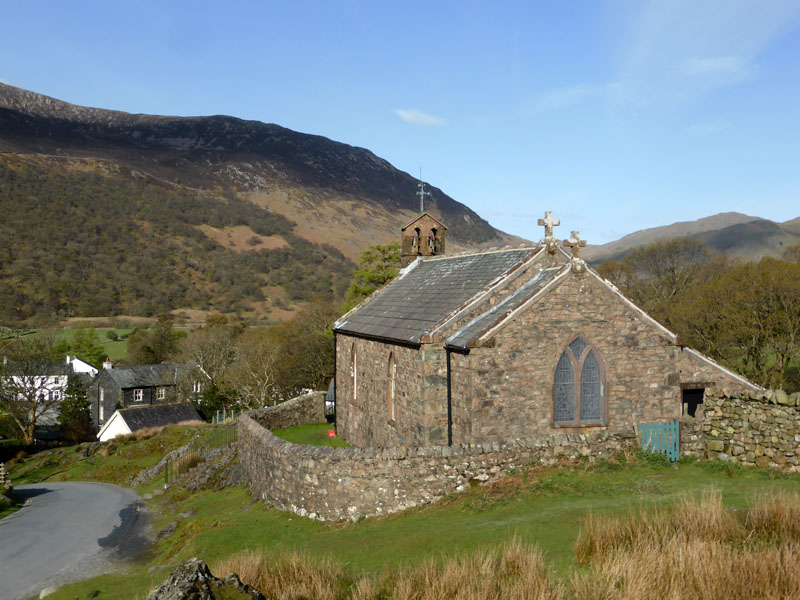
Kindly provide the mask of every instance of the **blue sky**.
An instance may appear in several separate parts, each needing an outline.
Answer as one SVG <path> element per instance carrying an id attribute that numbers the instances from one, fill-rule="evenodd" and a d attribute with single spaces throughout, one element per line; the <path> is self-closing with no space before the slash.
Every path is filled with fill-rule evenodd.
<path id="1" fill-rule="evenodd" d="M 171 2 L 100 1 L 46 2 L 29 1 L 3 4 L 0 22 L 0 80 L 77 104 L 152 114 L 198 115 L 225 114 L 277 124 L 367 148 L 416 177 L 421 166 L 424 179 L 467 205 L 501 229 L 534 240 L 542 235 L 535 221 L 548 209 L 561 218 L 563 238 L 575 228 L 591 243 L 603 243 L 641 229 L 733 210 L 782 222 L 800 216 L 800 0 L 665 0 L 529 2 L 415 1 Z"/>

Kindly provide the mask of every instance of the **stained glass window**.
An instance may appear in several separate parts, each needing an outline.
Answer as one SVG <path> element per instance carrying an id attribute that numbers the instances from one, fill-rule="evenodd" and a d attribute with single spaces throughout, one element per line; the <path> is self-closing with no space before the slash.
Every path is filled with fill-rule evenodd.
<path id="1" fill-rule="evenodd" d="M 578 335 L 568 346 L 560 356 L 555 372 L 554 381 L 554 420 L 556 424 L 577 426 L 603 424 L 605 411 L 603 392 L 603 371 L 596 351 L 584 337 Z"/>
<path id="2" fill-rule="evenodd" d="M 573 367 L 570 359 L 566 352 L 562 354 L 557 366 L 555 374 L 555 422 L 570 422 L 574 420 L 574 384 L 575 376 Z"/>
<path id="3" fill-rule="evenodd" d="M 587 345 L 586 341 L 581 337 L 579 336 L 570 343 L 569 346 L 573 353 L 577 361 L 580 361 L 582 356 L 583 352 Z"/>
<path id="4" fill-rule="evenodd" d="M 581 381 L 580 400 L 580 417 L 582 421 L 600 421 L 602 417 L 602 385 L 600 368 L 594 353 L 591 349 L 587 355 L 582 368 L 580 380 Z"/>

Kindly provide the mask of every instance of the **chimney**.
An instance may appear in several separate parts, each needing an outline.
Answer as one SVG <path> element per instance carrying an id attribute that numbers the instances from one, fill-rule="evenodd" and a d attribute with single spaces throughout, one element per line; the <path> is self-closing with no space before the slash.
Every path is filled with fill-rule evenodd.
<path id="1" fill-rule="evenodd" d="M 105 361 L 104 361 L 102 366 L 104 370 L 109 370 L 113 369 L 113 365 L 109 357 L 106 357 Z"/>

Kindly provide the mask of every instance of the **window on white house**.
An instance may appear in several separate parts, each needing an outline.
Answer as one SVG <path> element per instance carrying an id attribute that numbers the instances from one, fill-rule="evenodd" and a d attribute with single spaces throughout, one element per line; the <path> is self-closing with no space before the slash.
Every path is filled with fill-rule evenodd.
<path id="1" fill-rule="evenodd" d="M 53 401 L 59 401 L 62 399 L 61 394 L 61 390 L 53 390 L 51 394 L 51 397 Z"/>
<path id="2" fill-rule="evenodd" d="M 201 382 L 197 381 L 196 380 L 193 384 L 193 388 L 192 389 L 193 393 L 199 393 L 202 391 L 202 387 Z"/>
<path id="3" fill-rule="evenodd" d="M 160 400 L 164 400 L 166 395 L 166 388 L 161 387 L 157 389 L 157 399 Z"/>
<path id="4" fill-rule="evenodd" d="M 143 400 L 143 389 L 135 389 L 134 392 L 134 401 L 137 402 L 142 402 Z"/>

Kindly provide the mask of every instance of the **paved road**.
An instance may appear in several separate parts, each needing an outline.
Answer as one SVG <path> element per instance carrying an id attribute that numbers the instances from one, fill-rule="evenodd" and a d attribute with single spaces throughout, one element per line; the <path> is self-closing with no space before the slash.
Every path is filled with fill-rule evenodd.
<path id="1" fill-rule="evenodd" d="M 135 491 L 111 485 L 80 482 L 61 482 L 24 485 L 14 489 L 18 495 L 31 501 L 19 511 L 0 521 L 0 600 L 15 600 L 36 595 L 45 587 L 53 587 L 90 576 L 104 570 L 110 562 L 141 541 L 139 532 L 139 500 Z"/>

